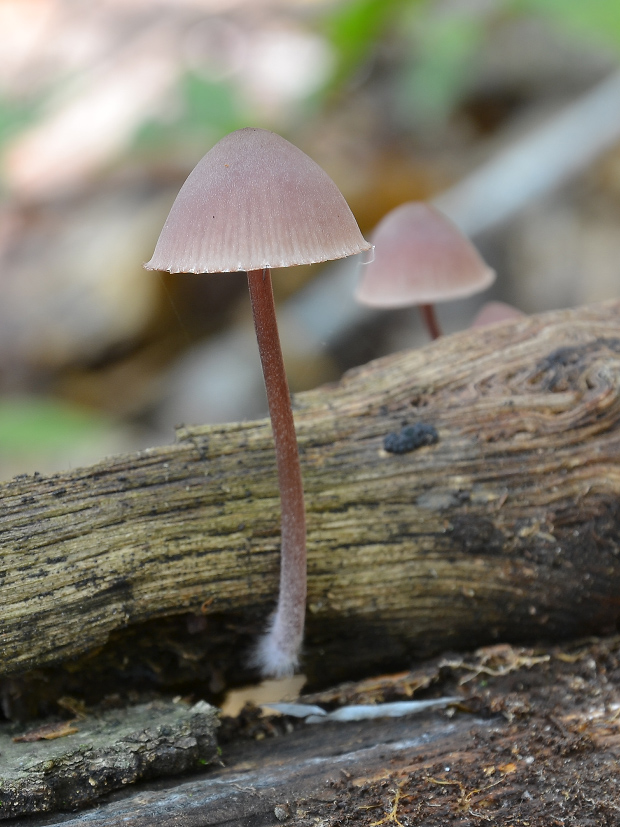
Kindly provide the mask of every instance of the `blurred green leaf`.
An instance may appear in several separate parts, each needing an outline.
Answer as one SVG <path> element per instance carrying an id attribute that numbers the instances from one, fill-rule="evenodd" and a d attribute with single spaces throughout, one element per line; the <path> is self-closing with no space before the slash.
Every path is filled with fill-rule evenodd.
<path id="1" fill-rule="evenodd" d="M 513 9 L 518 12 L 531 12 L 545 16 L 582 39 L 588 39 L 613 48 L 620 51 L 620 0 L 514 0 Z"/>
<path id="2" fill-rule="evenodd" d="M 485 17 L 453 14 L 449 16 L 433 17 L 419 19 L 412 33 L 412 47 L 413 59 L 403 71 L 399 86 L 399 104 L 401 119 L 405 122 L 419 121 L 429 123 L 445 120 L 453 109 L 466 86 L 473 70 L 476 54 L 487 32 Z"/>
<path id="3" fill-rule="evenodd" d="M 139 129 L 134 138 L 133 145 L 139 150 L 150 148 L 161 149 L 178 143 L 199 142 L 203 145 L 206 133 L 212 141 L 247 124 L 235 91 L 229 84 L 211 82 L 192 73 L 187 73 L 181 78 L 177 91 L 179 106 L 179 115 L 167 122 L 157 121 L 148 121 Z"/>
<path id="4" fill-rule="evenodd" d="M 339 6 L 324 18 L 324 30 L 337 56 L 337 68 L 332 84 L 338 85 L 356 70 L 379 40 L 391 29 L 409 51 L 398 82 L 397 97 L 401 120 L 410 124 L 415 121 L 440 122 L 448 117 L 463 94 L 475 70 L 477 52 L 488 35 L 489 27 L 504 15 L 536 14 L 544 17 L 580 38 L 620 50 L 620 0 L 506 0 L 487 10 L 457 5 L 452 9 L 442 9 L 435 0 L 353 0 Z"/>
<path id="5" fill-rule="evenodd" d="M 102 419 L 84 410 L 58 401 L 43 399 L 8 399 L 0 402 L 0 451 L 4 454 L 23 454 L 40 451 L 61 449 L 82 440 L 87 440 L 101 434 L 106 426 Z"/>
<path id="6" fill-rule="evenodd" d="M 323 30 L 337 57 L 337 65 L 332 82 L 337 85 L 353 73 L 368 54 L 373 44 L 383 36 L 387 27 L 397 18 L 399 12 L 406 6 L 410 6 L 421 0 L 352 0 L 339 6 L 323 19 Z"/>
<path id="7" fill-rule="evenodd" d="M 41 108 L 41 100 L 12 100 L 0 95 L 0 147 L 15 135 L 35 120 Z"/>
<path id="8" fill-rule="evenodd" d="M 241 116 L 234 89 L 227 84 L 210 82 L 192 73 L 183 76 L 181 92 L 186 102 L 186 109 L 183 123 L 190 129 L 204 129 L 205 124 L 223 134 L 239 128 Z"/>

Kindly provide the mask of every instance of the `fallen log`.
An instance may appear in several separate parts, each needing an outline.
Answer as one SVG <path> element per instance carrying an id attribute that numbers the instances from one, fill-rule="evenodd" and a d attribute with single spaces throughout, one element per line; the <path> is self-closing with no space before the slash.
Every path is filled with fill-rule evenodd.
<path id="1" fill-rule="evenodd" d="M 17 724 L 0 724 L 0 821 L 27 814 L 75 809 L 86 805 L 115 790 L 123 789 L 140 781 L 186 774 L 219 763 L 215 732 L 218 722 L 216 710 L 203 701 L 191 707 L 185 704 L 158 701 L 136 706 L 98 710 L 95 714 L 80 710 L 71 720 L 56 720 L 23 732 Z"/>
<path id="2" fill-rule="evenodd" d="M 617 637 L 533 650 L 499 645 L 448 660 L 440 658 L 412 671 L 339 686 L 302 700 L 321 705 L 381 704 L 387 700 L 408 699 L 418 690 L 461 698 L 447 709 L 394 718 L 312 724 L 293 719 L 261 716 L 258 709 L 246 709 L 238 721 L 223 719 L 219 734 L 221 766 L 194 767 L 194 776 L 147 783 L 98 799 L 96 806 L 77 812 L 66 803 L 59 814 L 20 818 L 17 827 L 192 827 L 287 823 L 307 827 L 319 824 L 391 825 L 423 824 L 427 827 L 483 823 L 545 827 L 551 824 L 588 824 L 606 827 L 618 825 L 620 776 L 617 770 L 620 733 L 619 641 Z M 23 813 L 37 813 L 36 799 L 23 805 Z M 44 779 L 50 785 L 57 768 L 53 766 Z M 102 783 L 94 786 L 92 797 L 101 792 Z"/>
<path id="3" fill-rule="evenodd" d="M 620 428 L 620 301 L 556 312 L 443 338 L 420 350 L 396 354 L 349 372 L 337 385 L 297 395 L 294 402 L 307 502 L 309 586 L 305 672 L 322 683 L 407 664 L 417 655 L 497 641 L 549 640 L 615 629 L 620 613 Z M 243 677 L 247 645 L 274 607 L 278 575 L 279 503 L 269 423 L 261 421 L 179 429 L 176 443 L 48 477 L 20 477 L 0 486 L 0 581 L 4 603 L 0 620 L 0 676 L 17 676 L 89 655 L 124 631 L 138 636 L 164 618 L 175 617 L 186 634 L 174 668 L 204 668 L 223 685 Z M 200 656 L 184 648 L 190 630 L 201 641 Z"/>

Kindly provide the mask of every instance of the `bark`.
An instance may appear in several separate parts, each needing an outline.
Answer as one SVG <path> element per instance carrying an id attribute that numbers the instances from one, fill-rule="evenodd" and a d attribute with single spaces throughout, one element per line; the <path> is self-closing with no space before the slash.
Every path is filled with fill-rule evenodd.
<path id="1" fill-rule="evenodd" d="M 221 766 L 213 766 L 191 778 L 146 785 L 100 800 L 96 809 L 20 821 L 20 827 L 63 825 L 67 827 L 200 827 L 204 825 L 293 824 L 297 827 L 349 824 L 364 826 L 417 824 L 429 827 L 472 824 L 525 825 L 532 827 L 565 824 L 617 827 L 620 778 L 617 768 L 620 739 L 618 670 L 620 666 L 620 641 L 616 638 L 535 651 L 500 645 L 448 661 L 440 659 L 417 670 L 339 687 L 305 701 L 334 705 L 406 699 L 422 688 L 436 695 L 462 697 L 452 708 L 399 718 L 346 723 L 304 724 L 297 720 L 260 717 L 257 710 L 246 712 L 233 731 L 222 732 Z"/>
<path id="2" fill-rule="evenodd" d="M 294 407 L 306 496 L 308 539 L 308 611 L 304 672 L 324 682 L 410 662 L 413 657 L 449 647 L 466 647 L 496 640 L 550 639 L 614 629 L 620 614 L 619 510 L 620 474 L 620 301 L 557 312 L 446 337 L 420 350 L 396 354 L 349 372 L 338 385 L 295 396 Z M 131 635 L 164 617 L 196 614 L 202 655 L 179 653 L 184 669 L 193 657 L 230 681 L 241 674 L 247 643 L 264 624 L 278 596 L 279 502 L 271 433 L 268 421 L 179 429 L 177 444 L 107 460 L 91 467 L 55 475 L 18 478 L 0 487 L 0 582 L 2 596 L 0 675 L 16 676 L 92 652 L 125 630 Z M 392 451 L 385 451 L 384 439 L 391 434 Z"/>
<path id="3" fill-rule="evenodd" d="M 107 793 L 144 780 L 196 771 L 219 761 L 214 730 L 218 725 L 216 709 L 203 702 L 190 708 L 186 704 L 154 702 L 124 709 L 110 709 L 89 715 L 81 714 L 69 721 L 48 723 L 34 729 L 14 724 L 0 726 L 0 820 L 28 814 L 72 809 L 91 803 Z"/>

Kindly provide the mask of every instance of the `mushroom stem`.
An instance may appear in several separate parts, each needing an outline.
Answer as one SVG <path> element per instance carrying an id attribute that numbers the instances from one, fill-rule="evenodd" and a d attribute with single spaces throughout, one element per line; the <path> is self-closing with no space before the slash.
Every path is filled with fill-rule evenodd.
<path id="1" fill-rule="evenodd" d="M 247 273 L 252 308 L 274 439 L 281 503 L 281 549 L 280 588 L 277 608 L 268 630 L 259 642 L 252 661 L 266 675 L 281 677 L 292 673 L 298 664 L 298 657 L 303 638 L 306 598 L 306 536 L 303 486 L 291 403 L 277 327 L 270 271 L 268 268 L 261 270 L 252 270 Z"/>
<path id="2" fill-rule="evenodd" d="M 438 338 L 442 335 L 436 316 L 433 304 L 420 304 L 420 310 L 421 314 L 430 336 L 434 340 Z"/>

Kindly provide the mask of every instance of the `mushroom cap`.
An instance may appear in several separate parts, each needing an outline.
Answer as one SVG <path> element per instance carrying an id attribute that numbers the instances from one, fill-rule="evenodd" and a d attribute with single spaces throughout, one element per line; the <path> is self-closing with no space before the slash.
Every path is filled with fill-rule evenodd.
<path id="1" fill-rule="evenodd" d="M 312 263 L 349 256 L 371 248 L 362 235 L 350 209 L 335 183 L 311 158 L 279 135 L 259 128 L 244 128 L 227 135 L 204 156 L 187 178 L 170 211 L 147 269 L 190 273 L 245 271 Z"/>
<path id="2" fill-rule="evenodd" d="M 487 266 L 475 248 L 453 223 L 432 206 L 421 202 L 407 202 L 389 212 L 375 228 L 372 239 L 375 249 L 374 260 L 362 266 L 362 277 L 355 296 L 363 304 L 375 307 L 392 308 L 441 302 L 466 297 L 488 288 L 495 279 L 495 272 Z"/>
<path id="3" fill-rule="evenodd" d="M 475 317 L 469 327 L 476 328 L 507 321 L 512 321 L 520 318 L 524 318 L 526 314 L 509 304 L 499 301 L 491 301 L 484 304 Z"/>

